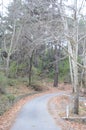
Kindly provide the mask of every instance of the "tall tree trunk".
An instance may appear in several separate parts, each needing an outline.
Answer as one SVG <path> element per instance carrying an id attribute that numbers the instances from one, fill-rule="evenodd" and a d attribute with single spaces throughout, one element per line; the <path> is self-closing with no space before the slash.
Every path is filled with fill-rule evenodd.
<path id="1" fill-rule="evenodd" d="M 37 67 L 38 67 L 39 63 L 39 58 L 37 52 L 37 51 L 36 49 L 35 54 L 33 58 L 34 62 L 34 66 Z"/>
<path id="2" fill-rule="evenodd" d="M 15 33 L 16 21 L 15 19 L 13 27 L 13 32 L 10 45 L 8 53 L 7 61 L 6 68 L 6 75 L 9 76 L 9 72 L 10 62 L 10 55 L 11 55 L 13 50 L 12 49 L 14 41 Z"/>
<path id="3" fill-rule="evenodd" d="M 83 48 L 84 56 L 82 57 L 84 57 L 83 61 L 83 65 L 86 66 L 86 50 L 85 52 L 86 48 L 86 39 L 84 39 L 84 43 Z M 84 77 L 83 75 L 84 81 L 84 87 L 86 87 L 86 69 L 84 69 Z"/>
<path id="4" fill-rule="evenodd" d="M 76 46 L 73 46 L 73 43 L 69 43 L 68 48 L 69 51 L 71 56 L 69 56 L 70 70 L 71 75 L 71 79 L 73 87 L 73 112 L 74 114 L 78 114 L 79 112 L 79 91 L 78 76 L 78 65 L 77 64 L 78 56 L 77 47 L 78 49 L 77 42 L 76 40 Z"/>
<path id="5" fill-rule="evenodd" d="M 69 51 L 70 57 L 69 55 L 70 65 L 70 69 L 73 69 L 69 72 L 71 72 L 71 79 L 73 87 L 73 112 L 74 114 L 78 114 L 79 112 L 79 91 L 78 76 L 78 64 L 77 66 L 78 58 L 78 26 L 77 11 L 77 0 L 74 0 L 74 4 L 75 8 L 74 13 L 74 25 L 73 32 L 71 32 L 75 35 L 72 36 L 72 41 L 71 38 L 68 38 L 69 42 L 69 47 L 68 45 L 69 49 Z M 67 28 L 68 30 L 68 25 Z"/>
<path id="6" fill-rule="evenodd" d="M 6 76 L 9 77 L 9 73 L 10 61 L 10 56 L 9 54 L 6 60 Z"/>
<path id="7" fill-rule="evenodd" d="M 73 111 L 74 114 L 78 114 L 79 112 L 79 93 L 78 92 L 74 92 L 74 98 L 73 96 L 74 102 L 73 101 L 74 106 Z"/>
<path id="8" fill-rule="evenodd" d="M 29 85 L 31 85 L 32 72 L 32 68 L 33 60 L 34 51 L 33 49 L 32 54 L 30 58 L 30 62 L 29 69 Z"/>
<path id="9" fill-rule="evenodd" d="M 70 65 L 70 77 L 71 77 L 71 83 L 72 83 L 72 92 L 74 92 L 74 73 L 73 73 L 73 69 L 74 67 L 73 67 L 73 63 L 74 62 L 73 59 L 71 58 L 71 56 L 73 57 L 72 46 L 71 45 L 70 42 L 68 42 L 68 51 L 71 54 L 69 55 L 69 65 Z M 70 56 L 71 55 L 71 56 Z"/>
<path id="10" fill-rule="evenodd" d="M 81 81 L 82 79 L 81 83 L 82 81 L 82 87 L 85 88 L 86 88 L 86 69 L 83 68 L 82 71 L 82 76 Z M 86 65 L 86 50 L 85 52 L 86 48 L 86 39 L 84 39 L 83 50 L 84 54 L 83 52 L 83 59 L 82 60 L 84 68 Z"/>
<path id="11" fill-rule="evenodd" d="M 54 82 L 53 86 L 56 87 L 58 87 L 58 52 L 57 45 L 55 45 L 55 71 Z"/>
<path id="12" fill-rule="evenodd" d="M 78 114 L 79 112 L 79 87 L 78 74 L 78 64 L 77 66 L 78 58 L 78 20 L 77 16 L 78 12 L 77 5 L 77 0 L 74 1 L 75 3 L 74 2 L 75 6 L 74 19 L 74 34 L 76 34 L 74 37 L 74 38 L 76 45 L 75 47 L 73 44 L 73 51 L 74 55 L 73 53 L 74 61 L 74 70 L 73 68 L 74 72 L 74 114 Z"/>
<path id="13" fill-rule="evenodd" d="M 79 91 L 78 78 L 78 69 L 77 62 L 77 61 L 73 63 L 75 63 L 74 72 L 74 114 L 78 114 L 79 112 Z"/>

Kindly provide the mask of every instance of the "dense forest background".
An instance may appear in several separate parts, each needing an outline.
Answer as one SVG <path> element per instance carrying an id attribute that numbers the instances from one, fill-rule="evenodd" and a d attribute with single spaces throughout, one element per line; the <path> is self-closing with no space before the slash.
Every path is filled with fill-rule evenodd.
<path id="1" fill-rule="evenodd" d="M 13 2 L 9 3 L 6 14 L 4 11 L 3 0 L 1 4 L 2 9 L 0 13 L 0 92 L 2 100 L 10 100 L 11 102 L 16 98 L 13 94 L 7 92 L 9 87 L 10 86 L 14 87 L 19 84 L 23 84 L 28 87 L 33 86 L 41 86 L 42 81 L 49 82 L 53 82 L 53 86 L 56 87 L 58 86 L 58 82 L 71 83 L 73 88 L 74 96 L 75 100 L 74 104 L 75 111 L 73 112 L 78 114 L 79 92 L 81 88 L 85 93 L 86 89 L 86 14 L 81 13 L 85 5 L 85 1 L 82 0 L 80 7 L 77 0 L 73 1 L 72 5 L 67 5 L 67 2 L 64 0 L 29 0 L 13 0 Z M 2 108 L 0 112 L 2 114 Z"/>

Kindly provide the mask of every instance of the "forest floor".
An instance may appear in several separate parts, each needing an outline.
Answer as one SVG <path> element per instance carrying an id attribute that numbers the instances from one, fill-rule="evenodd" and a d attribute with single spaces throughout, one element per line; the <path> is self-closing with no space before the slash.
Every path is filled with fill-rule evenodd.
<path id="1" fill-rule="evenodd" d="M 83 123 L 79 121 L 76 120 L 76 118 L 81 119 L 79 118 L 85 117 L 85 121 L 86 121 L 86 95 L 82 93 L 80 93 L 81 96 L 82 94 L 84 99 L 85 97 L 85 100 L 81 101 L 80 100 L 79 109 L 79 115 L 75 115 L 70 112 L 69 114 L 69 118 L 70 117 L 75 119 L 73 121 L 65 120 L 64 121 L 63 117 L 67 117 L 66 112 L 66 110 L 67 106 L 72 107 L 72 104 L 71 99 L 69 95 L 71 95 L 71 91 L 70 87 L 71 87 L 70 85 L 66 85 L 60 84 L 62 85 L 59 85 L 58 91 L 64 91 L 65 93 L 65 91 L 67 92 L 63 95 L 57 97 L 57 96 L 51 99 L 48 103 L 48 109 L 51 114 L 55 120 L 56 124 L 61 126 L 62 130 L 86 130 L 86 122 L 84 122 Z M 52 106 L 53 104 L 53 108 Z"/>
<path id="2" fill-rule="evenodd" d="M 19 89 L 18 91 L 18 95 L 19 93 L 22 94 L 20 93 L 26 94 L 27 92 L 32 93 L 36 92 L 35 93 L 37 94 L 33 94 L 29 96 L 25 97 L 24 98 L 20 100 L 16 103 L 8 110 L 1 116 L 0 117 L 0 130 L 10 130 L 10 128 L 14 121 L 18 113 L 24 104 L 33 99 L 39 96 L 41 96 L 48 93 L 54 93 L 59 92 L 57 93 L 64 92 L 67 94 L 71 94 L 72 90 L 71 92 L 71 86 L 69 85 L 60 84 L 58 88 L 53 88 L 51 83 L 44 83 L 44 86 L 48 86 L 50 87 L 46 87 L 46 91 L 42 91 L 44 90 L 38 92 L 33 90 L 33 89 L 25 87 L 22 86 L 21 89 L 21 93 Z M 62 130 L 84 130 L 86 129 L 86 125 L 78 122 L 73 122 L 67 121 L 62 119 L 63 116 L 65 116 L 65 111 L 63 110 L 65 110 L 64 106 L 66 106 L 69 102 L 68 96 L 63 95 L 63 96 L 56 97 L 50 100 L 48 104 L 49 111 L 55 120 L 57 124 L 60 124 L 58 125 L 62 126 Z M 85 114 L 86 114 L 86 106 L 84 106 L 84 108 L 82 109 L 84 109 L 82 113 Z M 55 104 L 54 108 L 52 110 L 51 104 Z M 11 91 L 13 91 L 11 87 L 10 90 Z M 43 89 L 45 90 L 45 88 Z M 81 116 L 80 114 L 79 116 Z"/>

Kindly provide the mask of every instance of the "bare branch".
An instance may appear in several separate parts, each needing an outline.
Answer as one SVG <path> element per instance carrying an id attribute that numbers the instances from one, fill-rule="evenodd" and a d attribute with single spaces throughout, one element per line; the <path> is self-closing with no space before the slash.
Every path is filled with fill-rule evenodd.
<path id="1" fill-rule="evenodd" d="M 80 40 L 83 40 L 85 37 L 86 39 L 86 35 L 85 35 L 79 39 L 78 42 L 78 43 L 82 41 Z"/>

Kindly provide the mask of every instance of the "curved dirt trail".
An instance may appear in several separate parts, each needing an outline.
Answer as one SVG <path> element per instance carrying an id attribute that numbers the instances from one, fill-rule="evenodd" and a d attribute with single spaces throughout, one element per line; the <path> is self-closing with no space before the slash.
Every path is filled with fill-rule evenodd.
<path id="1" fill-rule="evenodd" d="M 46 94 L 46 95 L 39 97 L 36 98 L 24 105 L 20 112 L 19 113 L 15 122 L 12 128 L 10 129 L 13 130 L 61 130 L 61 128 L 56 125 L 54 120 L 48 112 L 47 104 L 50 98 L 54 97 L 55 96 L 60 95 L 58 94 Z"/>

